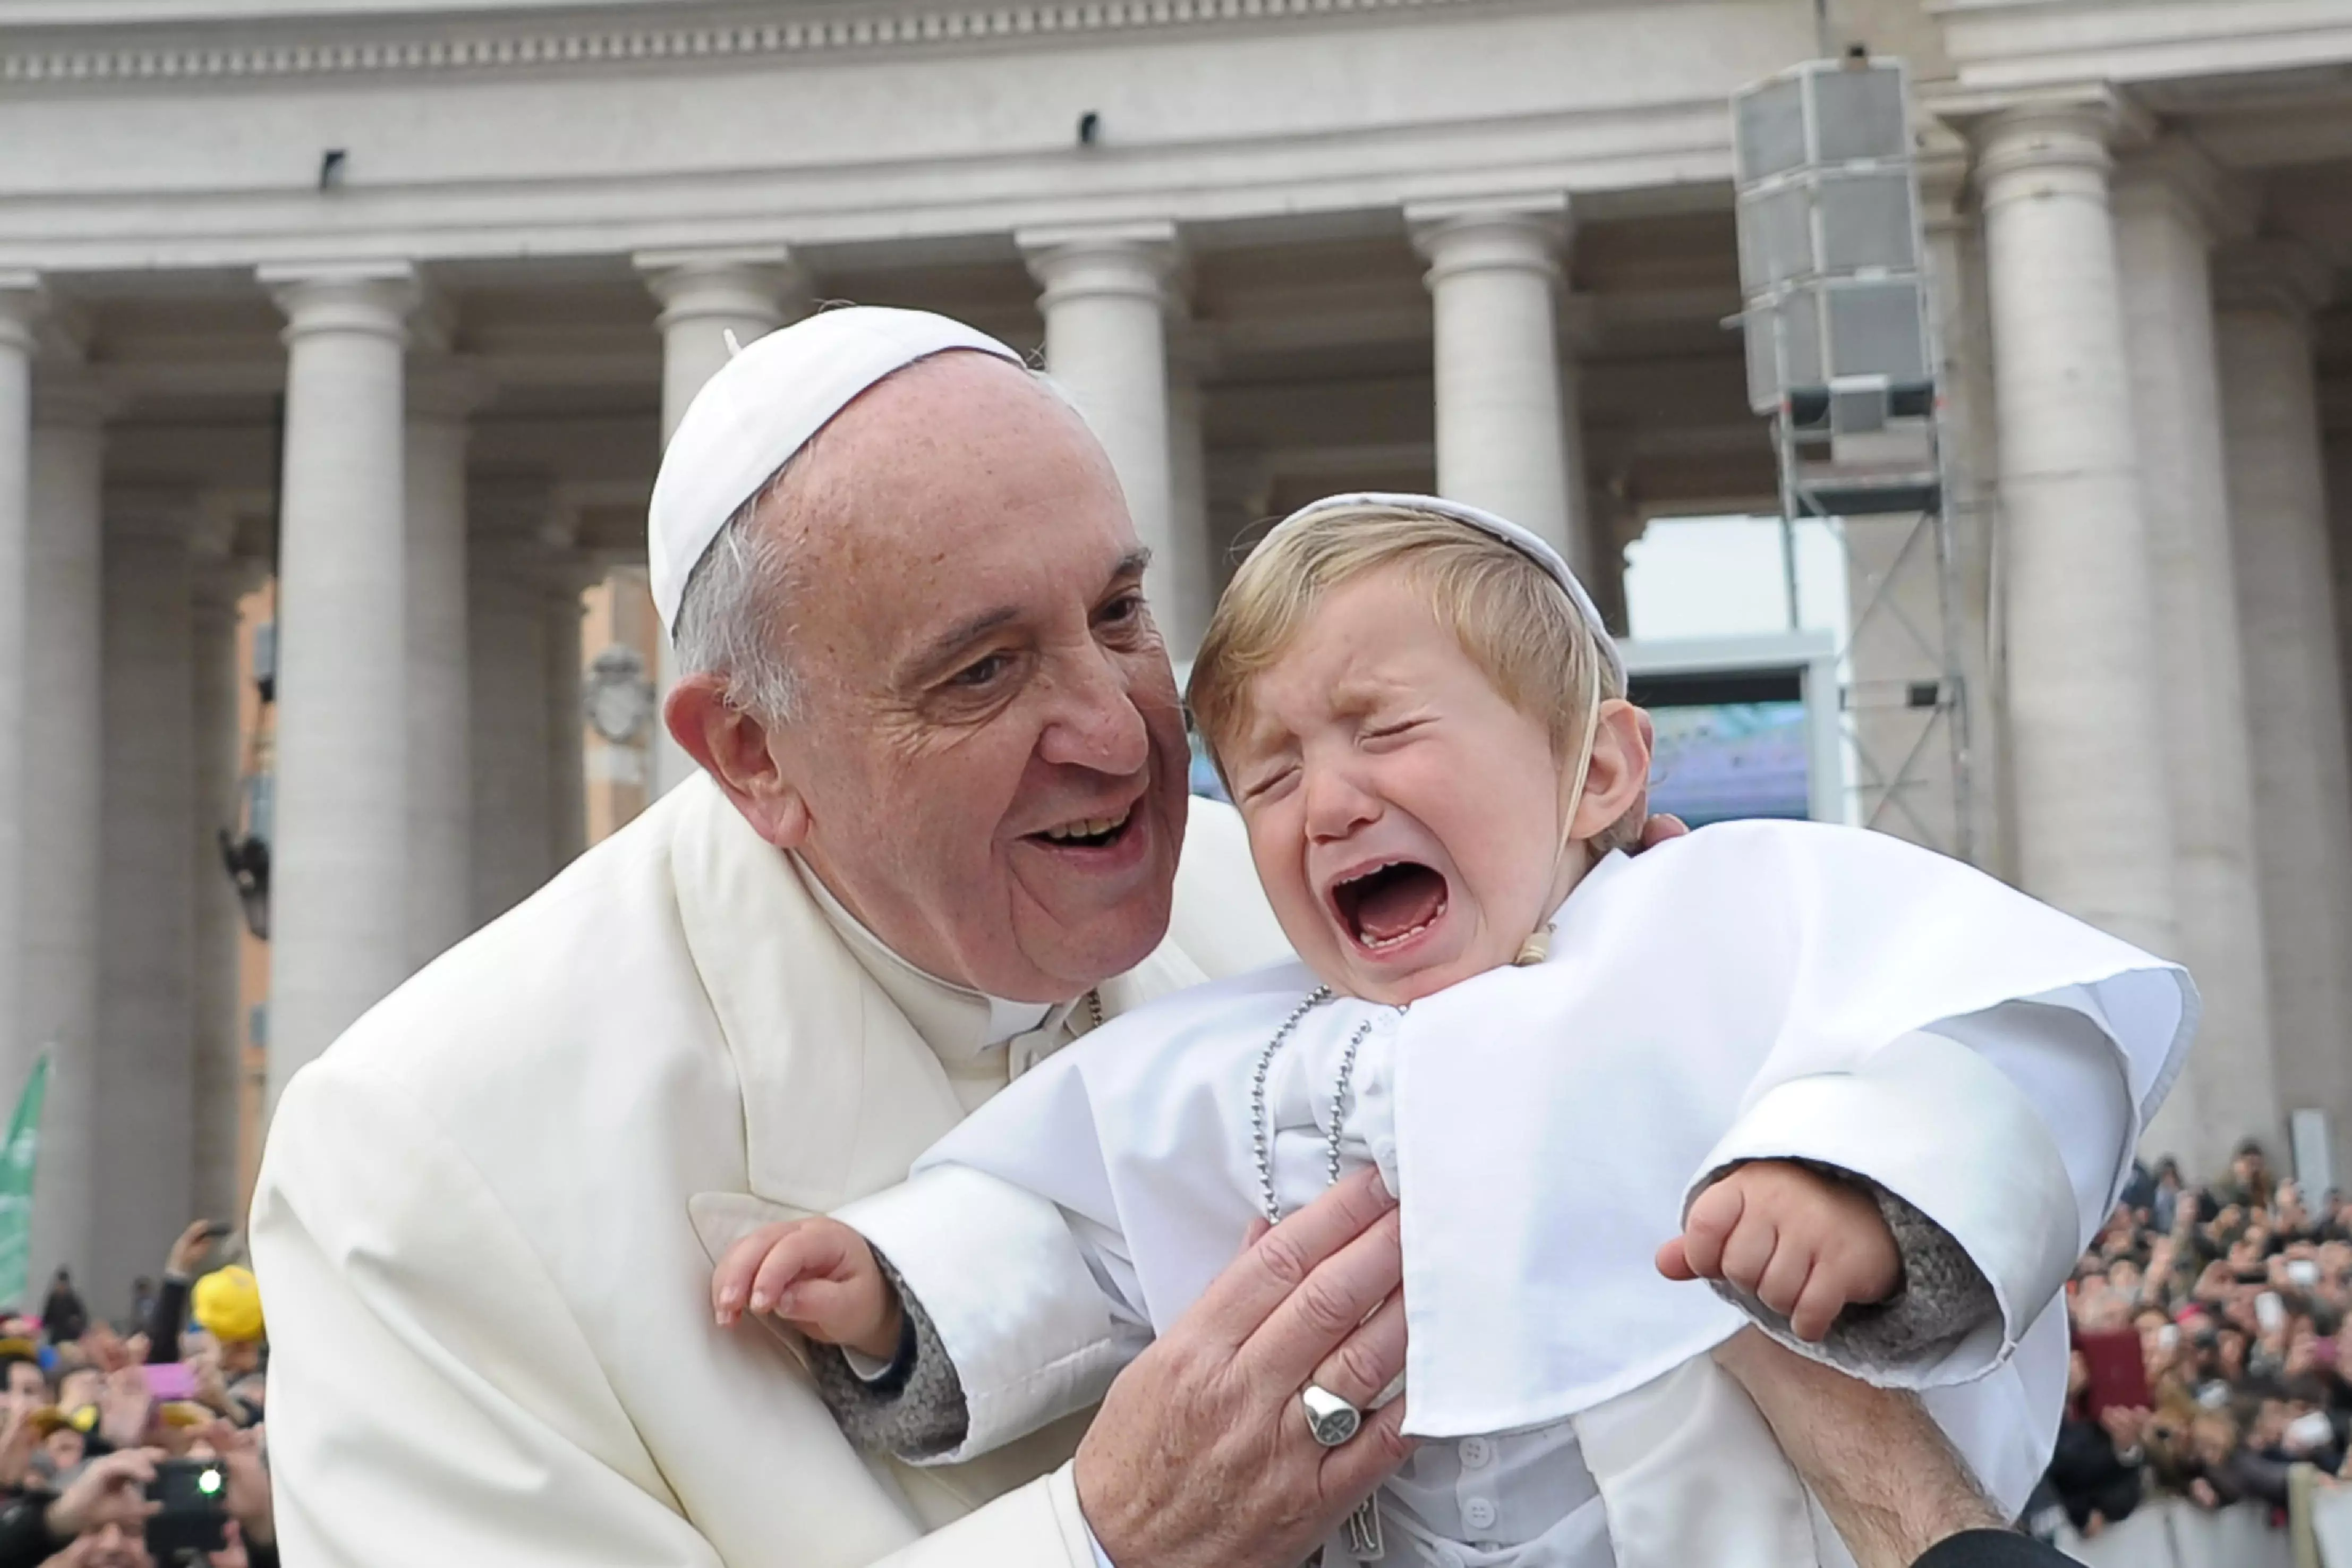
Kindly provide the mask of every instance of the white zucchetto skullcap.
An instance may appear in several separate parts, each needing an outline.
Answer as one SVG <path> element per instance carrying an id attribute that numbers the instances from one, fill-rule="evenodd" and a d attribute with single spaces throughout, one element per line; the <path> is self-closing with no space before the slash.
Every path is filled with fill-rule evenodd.
<path id="1" fill-rule="evenodd" d="M 1268 540 L 1292 525 L 1328 510 L 1363 507 L 1392 508 L 1436 513 L 1507 542 L 1534 561 L 1559 584 L 1599 644 L 1621 687 L 1627 677 L 1622 655 L 1588 593 L 1560 553 L 1534 531 L 1485 510 L 1462 502 L 1427 495 L 1390 492 L 1350 492 L 1319 499 L 1291 513 L 1265 535 Z"/>
<path id="2" fill-rule="evenodd" d="M 648 511 L 648 553 L 651 593 L 666 632 L 674 636 L 686 584 L 730 518 L 855 397 L 898 370 L 942 352 L 971 349 L 1022 365 L 1024 358 L 996 340 L 948 318 L 924 311 L 878 307 L 851 307 L 824 311 L 760 338 L 734 355 L 698 392 L 677 427 L 662 458 Z"/>

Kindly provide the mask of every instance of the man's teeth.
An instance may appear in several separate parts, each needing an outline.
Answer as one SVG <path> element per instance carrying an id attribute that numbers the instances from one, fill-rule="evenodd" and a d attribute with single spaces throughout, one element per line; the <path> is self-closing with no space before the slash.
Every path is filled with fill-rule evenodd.
<path id="1" fill-rule="evenodd" d="M 1124 826 L 1129 814 L 1123 813 L 1118 816 L 1097 819 L 1087 819 L 1044 830 L 1040 837 L 1055 841 L 1098 837 L 1108 834 Z"/>

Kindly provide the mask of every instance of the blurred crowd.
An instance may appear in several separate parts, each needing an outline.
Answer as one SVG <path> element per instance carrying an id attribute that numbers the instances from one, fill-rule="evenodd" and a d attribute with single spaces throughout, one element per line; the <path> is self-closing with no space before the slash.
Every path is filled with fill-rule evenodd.
<path id="1" fill-rule="evenodd" d="M 229 1227 L 198 1221 L 175 1242 L 160 1279 L 140 1279 L 125 1317 L 112 1321 L 92 1314 L 64 1268 L 52 1280 L 38 1316 L 0 1315 L 0 1568 L 166 1568 L 178 1563 L 215 1568 L 277 1568 L 263 1420 L 267 1342 L 257 1289 L 250 1272 L 236 1266 L 205 1270 L 207 1258 Z"/>
<path id="2" fill-rule="evenodd" d="M 2207 1510 L 2244 1503 L 2285 1514 L 2290 1470 L 2308 1463 L 2325 1476 L 2352 1478 L 2352 1387 L 2338 1362 L 2339 1333 L 2352 1307 L 2352 1200 L 2304 1193 L 2274 1172 L 2258 1143 L 2242 1145 L 2225 1179 L 2205 1187 L 2187 1184 L 2172 1161 L 2137 1171 L 2115 1216 L 2078 1267 L 2069 1293 L 2074 1338 L 2069 1404 L 2052 1465 L 2030 1518 L 2038 1533 L 2053 1534 L 2060 1519 L 2092 1537 L 2155 1497 L 2177 1497 Z"/>

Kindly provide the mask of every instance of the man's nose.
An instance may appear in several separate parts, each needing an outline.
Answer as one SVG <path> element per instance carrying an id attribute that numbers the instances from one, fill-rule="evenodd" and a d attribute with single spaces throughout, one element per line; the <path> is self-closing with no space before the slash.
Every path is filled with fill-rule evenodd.
<path id="1" fill-rule="evenodd" d="M 1048 763 L 1079 766 L 1114 776 L 1129 776 L 1142 770 L 1150 754 L 1150 734 L 1131 696 L 1126 672 L 1099 647 L 1071 655 L 1055 688 L 1055 711 L 1049 717 L 1039 742 L 1039 754 Z"/>

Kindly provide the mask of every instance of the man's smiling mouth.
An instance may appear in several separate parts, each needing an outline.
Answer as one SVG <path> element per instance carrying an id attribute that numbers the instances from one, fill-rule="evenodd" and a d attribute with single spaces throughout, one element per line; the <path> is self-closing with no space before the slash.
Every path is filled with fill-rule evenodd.
<path id="1" fill-rule="evenodd" d="M 1030 837 L 1052 845 L 1079 847 L 1105 847 L 1117 841 L 1134 817 L 1135 808 L 1130 806 L 1114 816 L 1078 819 L 1043 830 Z"/>
<path id="2" fill-rule="evenodd" d="M 1449 900 L 1446 879 L 1432 868 L 1413 860 L 1398 860 L 1383 864 L 1332 885 L 1329 897 L 1336 915 L 1359 945 L 1376 953 L 1401 945 L 1424 931 L 1444 914 Z"/>

